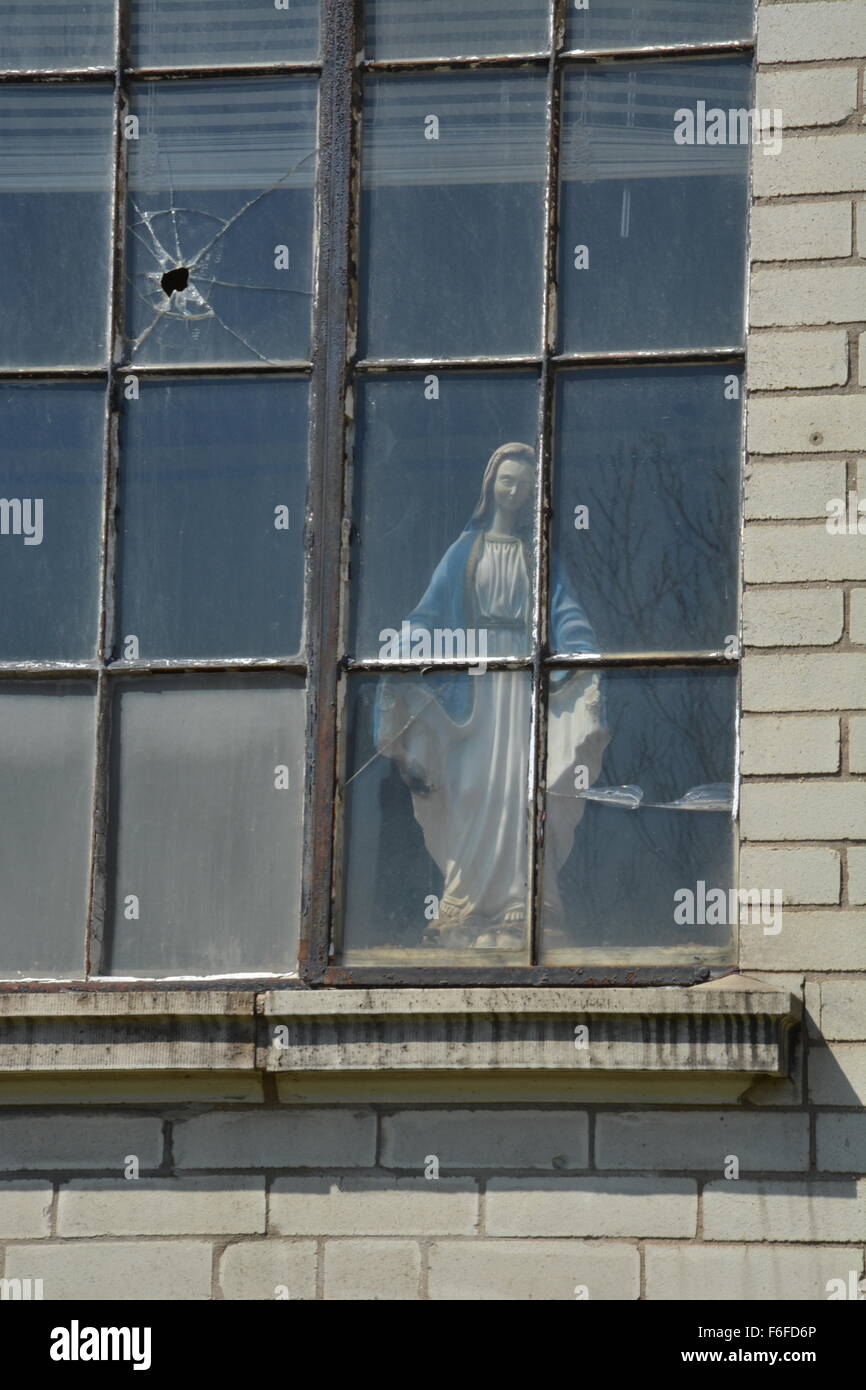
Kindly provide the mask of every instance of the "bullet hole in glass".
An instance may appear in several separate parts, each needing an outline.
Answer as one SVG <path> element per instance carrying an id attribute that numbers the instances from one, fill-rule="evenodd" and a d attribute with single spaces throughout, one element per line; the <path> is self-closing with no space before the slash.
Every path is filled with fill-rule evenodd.
<path id="1" fill-rule="evenodd" d="M 164 273 L 161 277 L 160 283 L 165 295 L 169 298 L 174 291 L 180 292 L 186 289 L 189 281 L 189 269 L 185 266 L 178 266 Z"/>

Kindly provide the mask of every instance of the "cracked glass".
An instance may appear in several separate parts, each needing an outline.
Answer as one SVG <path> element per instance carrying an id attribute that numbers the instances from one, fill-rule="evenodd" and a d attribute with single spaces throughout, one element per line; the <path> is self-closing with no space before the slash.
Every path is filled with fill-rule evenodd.
<path id="1" fill-rule="evenodd" d="M 99 563 L 102 522 L 104 405 L 105 389 L 101 382 L 55 382 L 3 382 L 0 387 L 0 585 L 5 599 L 0 606 L 0 662 L 91 660 L 95 655 L 99 616 Z"/>
<path id="2" fill-rule="evenodd" d="M 297 960 L 303 784 L 304 689 L 302 680 L 281 676 L 183 676 L 120 681 L 113 710 L 113 844 L 107 959 L 109 974 L 231 973 L 241 971 L 295 971 Z"/>
<path id="3" fill-rule="evenodd" d="M 726 892 L 735 879 L 735 829 L 734 816 L 736 671 L 675 668 L 556 672 L 549 677 L 542 921 L 544 962 L 551 964 L 579 964 L 586 961 L 627 965 L 664 962 L 671 965 L 724 964 L 733 960 L 733 946 Z M 723 910 L 711 909 L 710 891 L 719 891 L 726 897 Z M 570 711 L 583 711 L 577 721 Z"/>
<path id="4" fill-rule="evenodd" d="M 129 163 L 126 323 L 127 352 L 129 363 L 282 362 L 306 359 L 309 355 L 312 290 L 317 84 L 313 77 L 292 76 L 279 79 L 148 82 L 133 85 L 131 107 L 138 125 L 127 144 Z"/>
<path id="5" fill-rule="evenodd" d="M 0 974 L 4 977 L 80 977 L 84 962 L 84 933 L 88 904 L 95 731 L 95 681 L 18 682 L 13 680 L 0 683 L 0 919 Z"/>
<path id="6" fill-rule="evenodd" d="M 312 60 L 318 53 L 319 0 L 206 0 L 132 0 L 131 37 L 133 60 L 138 67 L 242 64 Z"/>
<path id="7" fill-rule="evenodd" d="M 122 658 L 132 636 L 140 659 L 293 656 L 300 651 L 303 608 L 303 539 L 307 457 L 307 381 L 301 377 L 142 380 L 139 399 L 124 402 L 119 483 L 119 624 L 114 656 Z"/>
<path id="8" fill-rule="evenodd" d="M 645 366 L 561 372 L 557 379 L 551 563 L 551 583 L 563 585 L 584 607 L 602 653 L 713 651 L 736 655 L 742 374 L 738 364 L 678 366 Z M 570 653 L 567 630 L 551 629 L 552 650 Z"/>
<path id="9" fill-rule="evenodd" d="M 112 169 L 112 90 L 94 85 L 12 84 L 0 86 L 0 195 L 4 212 L 0 221 L 0 262 L 3 268 L 3 311 L 0 317 L 0 367 L 90 367 L 103 365 L 106 349 Z"/>

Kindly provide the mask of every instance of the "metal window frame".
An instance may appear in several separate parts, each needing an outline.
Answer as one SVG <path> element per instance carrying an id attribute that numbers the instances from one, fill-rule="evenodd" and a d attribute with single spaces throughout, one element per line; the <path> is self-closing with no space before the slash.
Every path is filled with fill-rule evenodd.
<path id="1" fill-rule="evenodd" d="M 581 656 L 549 651 L 546 646 L 553 395 L 558 370 L 572 367 L 745 361 L 742 345 L 706 349 L 587 353 L 557 353 L 556 295 L 561 74 L 570 67 L 751 54 L 755 40 L 575 51 L 564 46 L 566 0 L 551 0 L 548 51 L 537 53 L 398 59 L 368 59 L 363 52 L 362 0 L 321 0 L 319 61 L 137 68 L 128 61 L 131 0 L 115 0 L 115 61 L 112 67 L 0 71 L 0 83 L 104 82 L 113 86 L 113 172 L 111 196 L 111 264 L 108 303 L 108 360 L 103 368 L 0 368 L 0 381 L 102 380 L 105 384 L 100 610 L 97 656 L 93 661 L 1 663 L 0 679 L 77 677 L 96 680 L 97 720 L 89 901 L 82 979 L 0 980 L 0 991 L 60 990 L 203 989 L 217 980 L 232 988 L 295 988 L 418 985 L 693 985 L 730 972 L 732 966 L 558 966 L 340 965 L 331 958 L 338 883 L 340 710 L 351 671 L 420 668 L 421 662 L 352 661 L 342 655 L 349 566 L 352 395 L 355 380 L 367 374 L 424 371 L 536 369 L 539 375 L 540 484 L 536 497 L 534 589 L 531 656 L 488 660 L 489 669 L 526 669 L 532 676 L 532 717 L 528 788 L 534 828 L 530 841 L 531 959 L 539 962 L 547 672 L 560 667 L 710 666 L 738 670 L 738 658 L 719 651 Z M 306 677 L 307 727 L 300 942 L 297 972 L 126 978 L 100 974 L 107 885 L 108 815 L 112 688 L 117 676 L 224 671 L 275 671 Z M 129 82 L 313 74 L 319 77 L 312 352 L 309 360 L 272 364 L 132 364 L 124 359 L 122 325 L 125 248 L 126 164 L 122 124 Z M 305 660 L 249 659 L 109 661 L 114 611 L 120 379 L 130 373 L 147 377 L 300 375 L 309 379 L 310 441 L 305 538 Z M 357 355 L 361 92 L 365 74 L 527 69 L 546 70 L 546 156 L 540 353 L 526 356 L 364 359 Z"/>

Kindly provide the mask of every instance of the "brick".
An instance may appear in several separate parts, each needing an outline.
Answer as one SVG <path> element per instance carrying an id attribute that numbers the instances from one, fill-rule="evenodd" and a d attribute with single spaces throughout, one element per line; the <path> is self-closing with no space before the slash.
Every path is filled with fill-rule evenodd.
<path id="1" fill-rule="evenodd" d="M 705 1240 L 829 1241 L 834 1243 L 866 1240 L 866 1183 L 728 1180 L 722 1179 L 706 1184 L 703 1196 L 703 1230 Z"/>
<path id="2" fill-rule="evenodd" d="M 745 645 L 751 647 L 835 644 L 842 637 L 844 626 L 844 605 L 841 590 L 798 587 L 794 589 L 747 589 L 743 597 L 743 632 Z M 753 537 L 757 544 L 752 545 L 753 533 L 749 537 L 750 549 L 759 549 L 759 537 Z M 760 561 L 779 559 L 777 550 L 773 557 L 761 556 Z"/>
<path id="3" fill-rule="evenodd" d="M 753 158 L 753 194 L 759 197 L 800 194 L 859 192 L 863 186 L 863 160 L 862 137 L 860 131 L 849 133 L 837 132 L 826 134 L 793 136 L 783 133 L 781 149 L 775 155 L 765 151 Z"/>
<path id="4" fill-rule="evenodd" d="M 157 1118 L 142 1118 L 85 1113 L 74 1114 L 7 1115 L 0 1126 L 0 1169 L 12 1170 L 43 1169 L 63 1170 L 112 1169 L 122 1172 L 127 1154 L 137 1155 L 141 1168 L 157 1168 L 162 1160 L 162 1122 Z"/>
<path id="5" fill-rule="evenodd" d="M 7 1247 L 5 1273 L 7 1278 L 43 1278 L 45 1300 L 82 1302 L 94 1300 L 125 1301 L 201 1301 L 211 1299 L 212 1251 L 209 1243 L 196 1241 L 65 1242 Z"/>
<path id="6" fill-rule="evenodd" d="M 434 1301 L 563 1301 L 588 1296 L 589 1301 L 636 1300 L 641 1292 L 638 1249 L 626 1244 L 604 1244 L 567 1240 L 484 1240 L 472 1242 L 440 1242 L 430 1249 L 429 1296 Z M 581 1285 L 587 1293 L 575 1293 Z"/>
<path id="7" fill-rule="evenodd" d="M 843 121 L 858 109 L 858 76 L 857 67 L 843 68 L 809 69 L 802 71 L 759 72 L 757 76 L 755 105 L 759 109 L 782 109 L 785 129 L 835 124 Z"/>
<path id="8" fill-rule="evenodd" d="M 858 375 L 858 380 L 860 385 L 866 385 L 866 352 L 866 332 L 859 333 L 858 340 L 859 370 Z"/>
<path id="9" fill-rule="evenodd" d="M 850 716 L 849 721 L 849 767 L 851 772 L 866 772 L 866 716 Z"/>
<path id="10" fill-rule="evenodd" d="M 478 1215 L 478 1186 L 468 1178 L 429 1180 L 421 1178 L 377 1177 L 304 1177 L 276 1179 L 270 1189 L 270 1216 L 273 1229 L 282 1234 L 313 1235 L 473 1235 Z"/>
<path id="11" fill-rule="evenodd" d="M 866 14 L 858 0 L 815 0 L 815 3 L 761 4 L 758 11 L 757 55 L 759 63 L 798 62 L 865 56 L 866 52 Z"/>
<path id="12" fill-rule="evenodd" d="M 324 1253 L 324 1295 L 327 1300 L 410 1301 L 420 1298 L 421 1254 L 417 1243 L 409 1241 L 346 1240 L 326 1242 Z"/>
<path id="13" fill-rule="evenodd" d="M 866 838 L 866 782 L 814 781 L 803 783 L 784 782 L 760 784 L 748 783 L 743 786 L 741 797 L 741 825 L 744 838 L 762 840 L 814 840 L 858 838 Z"/>
<path id="14" fill-rule="evenodd" d="M 369 1167 L 376 1162 L 376 1120 L 373 1111 L 348 1107 L 336 1109 L 288 1108 L 268 1112 L 236 1111 L 215 1112 L 176 1123 L 173 1135 L 173 1150 L 176 1164 L 181 1167 L 218 1168 Z"/>
<path id="15" fill-rule="evenodd" d="M 752 325 L 759 326 L 824 324 L 856 322 L 866 318 L 866 267 L 847 266 L 843 267 L 756 269 L 751 277 L 750 298 L 750 316 Z"/>
<path id="16" fill-rule="evenodd" d="M 810 1244 L 802 1246 L 757 1245 L 683 1246 L 646 1246 L 646 1299 L 680 1301 L 705 1300 L 710 1290 L 713 1300 L 773 1301 L 812 1300 L 827 1299 L 829 1282 L 837 1277 L 847 1281 L 849 1268 L 862 1269 L 862 1257 L 850 1248 Z"/>
<path id="17" fill-rule="evenodd" d="M 828 498 L 845 495 L 846 486 L 846 464 L 844 459 L 821 459 L 804 462 L 760 463 L 751 467 L 745 483 L 745 514 L 748 519 L 820 519 L 826 522 Z"/>
<path id="18" fill-rule="evenodd" d="M 838 581 L 866 577 L 866 546 L 860 536 L 845 534 L 839 535 L 828 532 L 826 520 L 823 525 L 747 525 L 744 534 L 744 574 L 747 584 L 781 584 L 799 581 L 819 580 Z M 804 607 L 812 601 L 812 593 L 804 592 L 801 602 Z"/>
<path id="19" fill-rule="evenodd" d="M 225 1299 L 238 1301 L 286 1299 L 290 1301 L 314 1300 L 316 1296 L 316 1242 L 267 1239 L 235 1242 L 227 1246 L 219 1262 L 219 1284 Z"/>
<path id="20" fill-rule="evenodd" d="M 821 981 L 821 1033 L 829 1040 L 866 1040 L 866 979 L 853 980 Z"/>
<path id="21" fill-rule="evenodd" d="M 0 1186 L 0 1239 L 14 1239 L 47 1236 L 50 1232 L 50 1215 L 53 1192 L 52 1184 L 45 1182 L 1 1181 Z"/>
<path id="22" fill-rule="evenodd" d="M 436 1154 L 442 1172 L 450 1168 L 513 1168 L 554 1169 L 585 1168 L 588 1164 L 588 1122 L 585 1114 L 574 1112 L 427 1109 L 420 1111 L 405 1111 L 383 1120 L 383 1145 L 381 1162 L 384 1167 L 411 1168 L 422 1173 L 426 1155 Z"/>
<path id="23" fill-rule="evenodd" d="M 744 970 L 817 970 L 821 971 L 866 970 L 866 912 L 835 909 L 830 911 L 783 911 L 782 931 L 776 935 L 764 935 L 760 925 L 740 925 L 740 968 Z"/>
<path id="24" fill-rule="evenodd" d="M 816 1122 L 817 1167 L 823 1171 L 862 1173 L 866 1168 L 866 1114 L 832 1114 L 818 1114 Z"/>
<path id="25" fill-rule="evenodd" d="M 800 846 L 789 849 L 766 848 L 755 844 L 747 844 L 742 847 L 740 858 L 740 886 L 744 888 L 781 888 L 783 904 L 834 904 L 840 901 L 841 866 L 839 853 L 833 849 Z"/>
<path id="26" fill-rule="evenodd" d="M 852 239 L 850 205 L 846 202 L 804 202 L 754 205 L 751 212 L 750 239 L 751 258 L 755 261 L 772 261 L 818 259 L 845 257 L 852 253 Z"/>
<path id="27" fill-rule="evenodd" d="M 866 589 L 854 589 L 851 593 L 850 621 L 849 634 L 852 642 L 858 644 L 866 644 Z"/>
<path id="28" fill-rule="evenodd" d="M 741 772 L 745 775 L 763 775 L 778 773 L 837 772 L 840 764 L 839 719 L 833 717 L 791 715 L 787 716 L 745 714 L 741 724 Z"/>
<path id="29" fill-rule="evenodd" d="M 845 385 L 848 379 L 848 335 L 841 329 L 799 331 L 756 331 L 750 335 L 748 347 L 748 382 L 750 390 L 765 390 Z M 786 513 L 790 515 L 815 515 L 814 511 Z"/>
<path id="30" fill-rule="evenodd" d="M 856 203 L 857 250 L 861 258 L 866 256 L 866 198 Z"/>
<path id="31" fill-rule="evenodd" d="M 798 393 L 793 395 L 777 395 L 752 397 L 749 403 L 748 422 L 749 450 L 758 454 L 800 453 L 815 450 L 829 452 L 857 450 L 866 432 L 866 394 L 854 395 L 822 394 L 816 396 Z M 866 301 L 862 307 L 866 318 Z"/>
<path id="32" fill-rule="evenodd" d="M 809 1166 L 809 1124 L 807 1114 L 744 1114 L 699 1110 L 683 1114 L 639 1112 L 599 1114 L 596 1127 L 595 1160 L 598 1168 L 669 1170 L 697 1169 L 723 1172 L 727 1155 L 735 1154 L 739 1158 L 741 1172 L 767 1169 L 781 1171 L 807 1170 Z"/>
<path id="33" fill-rule="evenodd" d="M 862 1106 L 866 1101 L 866 1046 L 854 1043 L 835 1043 L 828 1047 L 813 1049 L 809 1055 L 809 1093 L 811 1101 L 816 1104 L 847 1107 Z"/>
<path id="34" fill-rule="evenodd" d="M 747 655 L 743 661 L 743 709 L 757 711 L 798 711 L 866 708 L 866 654 L 841 653 L 837 654 Z"/>
<path id="35" fill-rule="evenodd" d="M 648 1236 L 694 1236 L 696 1228 L 697 1208 L 696 1183 L 682 1178 L 622 1177 L 573 1177 L 558 1179 L 538 1179 L 495 1178 L 487 1186 L 487 1231 L 492 1236 L 605 1236 L 609 1237 Z"/>
<path id="36" fill-rule="evenodd" d="M 265 1191 L 263 1178 L 222 1176 L 217 1178 L 114 1180 L 74 1180 L 61 1189 L 58 1206 L 58 1234 L 71 1236 L 264 1233 L 265 1227 Z"/>
<path id="37" fill-rule="evenodd" d="M 866 904 L 866 847 L 852 847 L 847 849 L 848 877 L 848 893 L 849 901 L 853 904 Z"/>

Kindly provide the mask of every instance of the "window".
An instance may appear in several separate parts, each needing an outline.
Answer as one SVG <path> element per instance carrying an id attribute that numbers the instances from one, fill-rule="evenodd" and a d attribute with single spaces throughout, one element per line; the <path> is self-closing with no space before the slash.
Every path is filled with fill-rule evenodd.
<path id="1" fill-rule="evenodd" d="M 749 148 L 752 138 L 751 4 L 676 0 L 591 8 L 568 1 L 242 0 L 213 9 L 182 0 L 91 0 L 56 13 L 4 0 L 0 169 L 4 312 L 0 326 L 0 575 L 0 803 L 4 979 L 282 978 L 299 984 L 491 982 L 697 982 L 735 962 L 731 926 L 705 904 L 733 884 L 741 419 Z"/>

